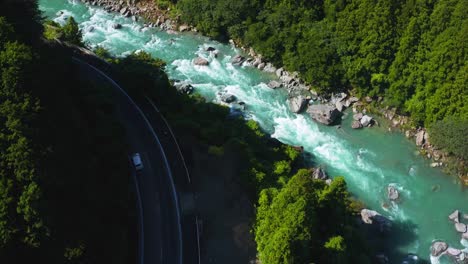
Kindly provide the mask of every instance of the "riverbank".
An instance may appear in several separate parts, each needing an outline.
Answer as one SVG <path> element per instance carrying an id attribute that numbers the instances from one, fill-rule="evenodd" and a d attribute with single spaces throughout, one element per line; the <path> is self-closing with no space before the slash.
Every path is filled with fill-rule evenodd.
<path id="1" fill-rule="evenodd" d="M 233 64 L 254 67 L 277 76 L 278 81 L 273 81 L 268 84 L 271 89 L 282 88 L 288 90 L 290 110 L 297 113 L 306 111 L 310 102 L 317 101 L 323 104 L 331 104 L 332 108 L 320 109 L 314 112 L 316 116 L 324 115 L 324 111 L 336 111 L 340 112 L 349 107 L 353 107 L 354 112 L 361 112 L 365 109 L 369 114 L 376 114 L 386 119 L 390 122 L 392 130 L 397 130 L 414 141 L 422 156 L 431 160 L 430 167 L 439 167 L 445 172 L 456 176 L 463 185 L 468 186 L 468 174 L 465 161 L 447 153 L 431 144 L 428 130 L 423 127 L 415 127 L 410 117 L 397 114 L 397 109 L 385 106 L 381 97 L 375 98 L 365 97 L 358 101 L 354 99 L 350 102 L 337 103 L 334 95 L 317 93 L 310 84 L 305 83 L 296 71 L 292 73 L 281 68 L 277 68 L 271 63 L 263 59 L 261 54 L 256 53 L 252 48 L 244 47 L 239 41 L 229 40 L 230 44 L 242 50 L 247 56 L 239 55 L 233 58 Z M 127 17 L 132 16 L 135 21 L 140 16 L 144 18 L 148 27 L 158 27 L 170 33 L 189 31 L 197 32 L 197 28 L 181 23 L 179 17 L 172 14 L 170 8 L 162 9 L 153 1 L 140 1 L 136 3 L 132 1 L 92 0 L 81 0 L 87 4 L 103 7 L 106 11 L 119 13 Z M 351 91 L 347 91 L 347 98 L 356 98 Z M 330 125 L 335 119 L 328 119 L 332 122 L 321 122 Z"/>

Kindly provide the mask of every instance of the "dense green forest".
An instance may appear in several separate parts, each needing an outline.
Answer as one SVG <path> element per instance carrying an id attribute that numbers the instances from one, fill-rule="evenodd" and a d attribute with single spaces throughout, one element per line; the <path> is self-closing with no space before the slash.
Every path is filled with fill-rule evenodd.
<path id="1" fill-rule="evenodd" d="M 0 197 L 0 263 L 121 263 L 128 262 L 135 257 L 134 246 L 133 200 L 129 191 L 129 181 L 126 154 L 126 146 L 122 144 L 124 133 L 113 114 L 112 100 L 103 88 L 81 79 L 76 73 L 69 51 L 56 44 L 42 40 L 42 20 L 34 1 L 0 1 Z M 71 20 L 63 29 L 64 40 L 75 41 L 79 32 Z"/>
<path id="2" fill-rule="evenodd" d="M 410 114 L 416 125 L 430 126 L 436 121 L 451 117 L 468 120 L 468 88 L 467 46 L 468 42 L 468 0 L 326 0 L 320 1 L 290 0 L 262 0 L 248 1 L 212 0 L 179 0 L 174 1 L 183 21 L 195 25 L 199 30 L 212 37 L 220 39 L 232 38 L 244 45 L 252 47 L 265 58 L 292 71 L 298 71 L 304 79 L 322 92 L 334 92 L 353 89 L 360 95 L 383 96 L 386 104 L 397 107 L 400 112 Z"/>

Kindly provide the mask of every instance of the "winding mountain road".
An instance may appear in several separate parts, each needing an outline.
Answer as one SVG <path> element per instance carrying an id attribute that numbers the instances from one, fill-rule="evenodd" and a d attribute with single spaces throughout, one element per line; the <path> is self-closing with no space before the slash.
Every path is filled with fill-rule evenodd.
<path id="1" fill-rule="evenodd" d="M 131 152 L 140 152 L 144 167 L 140 174 L 135 175 L 138 199 L 140 210 L 139 264 L 183 264 L 183 250 L 180 208 L 178 197 L 173 180 L 170 167 L 162 146 L 156 133 L 142 111 L 121 87 L 113 80 L 103 72 L 86 62 L 74 57 L 73 61 L 79 68 L 81 74 L 98 82 L 112 86 L 115 105 L 117 114 L 126 130 L 127 140 Z"/>

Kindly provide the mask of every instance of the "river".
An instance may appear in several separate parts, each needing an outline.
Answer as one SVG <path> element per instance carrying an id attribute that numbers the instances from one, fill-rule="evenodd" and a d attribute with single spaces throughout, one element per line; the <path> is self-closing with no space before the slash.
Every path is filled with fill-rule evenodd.
<path id="1" fill-rule="evenodd" d="M 246 102 L 248 116 L 258 121 L 262 128 L 284 143 L 304 146 L 305 150 L 313 154 L 313 163 L 324 167 L 331 176 L 341 175 L 345 177 L 350 191 L 370 208 L 379 212 L 394 221 L 397 231 L 389 238 L 391 247 L 390 253 L 391 263 L 401 263 L 404 256 L 410 253 L 416 254 L 422 259 L 429 260 L 431 242 L 436 239 L 444 240 L 451 246 L 457 248 L 466 248 L 468 243 L 460 239 L 448 217 L 453 210 L 458 209 L 468 214 L 468 194 L 454 178 L 443 174 L 439 169 L 431 168 L 428 161 L 420 156 L 414 143 L 404 137 L 401 133 L 389 132 L 384 126 L 355 130 L 351 129 L 352 113 L 346 111 L 341 129 L 319 125 L 307 116 L 290 112 L 287 104 L 285 91 L 269 89 L 266 84 L 270 79 L 277 79 L 274 75 L 265 73 L 250 67 L 238 67 L 231 64 L 230 59 L 240 51 L 228 45 L 213 41 L 201 36 L 188 33 L 172 35 L 153 28 L 144 28 L 142 22 L 136 22 L 116 14 L 109 14 L 100 8 L 86 6 L 77 1 L 68 0 L 39 0 L 40 8 L 47 17 L 63 24 L 67 16 L 73 16 L 77 21 L 84 34 L 84 40 L 90 47 L 103 46 L 116 56 L 123 56 L 137 50 L 144 50 L 167 62 L 167 73 L 171 79 L 186 80 L 193 84 L 197 92 L 209 100 L 219 103 L 217 93 L 224 90 L 234 95 L 241 101 Z M 389 202 L 386 196 L 386 189 L 389 184 L 396 185 L 401 195 L 401 201 L 397 203 Z M 194 66 L 191 61 L 199 55 L 210 60 L 210 66 Z M 215 47 L 221 52 L 217 59 L 208 55 L 203 49 L 209 46 Z M 119 23 L 124 26 L 120 31 L 112 28 L 113 23 Z M 447 259 L 441 258 L 440 263 L 450 263 Z"/>

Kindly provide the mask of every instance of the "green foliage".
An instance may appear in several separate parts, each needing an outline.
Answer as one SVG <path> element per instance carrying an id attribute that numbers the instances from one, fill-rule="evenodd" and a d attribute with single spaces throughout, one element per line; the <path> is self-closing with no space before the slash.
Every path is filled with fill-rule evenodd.
<path id="1" fill-rule="evenodd" d="M 438 120 L 453 116 L 464 118 L 468 115 L 467 99 L 468 75 L 467 57 L 468 41 L 468 4 L 467 0 L 449 0 L 431 1 L 427 0 L 405 1 L 380 0 L 320 1 L 296 1 L 282 0 L 274 1 L 180 0 L 177 5 L 183 21 L 197 26 L 200 31 L 212 37 L 223 39 L 232 38 L 247 46 L 252 47 L 266 59 L 291 71 L 298 71 L 304 80 L 308 82 L 321 92 L 330 93 L 352 88 L 361 96 L 385 96 L 385 103 L 397 107 L 400 112 L 410 114 L 417 125 L 429 126 Z"/>
<path id="2" fill-rule="evenodd" d="M 81 46 L 83 45 L 82 40 L 82 35 L 77 23 L 74 19 L 73 17 L 69 17 L 67 20 L 66 24 L 61 28 L 61 32 L 63 33 L 63 37 L 62 35 L 63 40 L 71 43 L 77 45 Z"/>
<path id="3" fill-rule="evenodd" d="M 449 118 L 444 120 L 435 122 L 430 128 L 430 140 L 435 146 L 464 159 L 464 160 L 468 160 L 468 132 L 468 119 Z"/>
<path id="4" fill-rule="evenodd" d="M 327 249 L 337 252 L 341 252 L 345 251 L 346 247 L 344 239 L 342 236 L 333 236 L 335 237 L 331 237 L 325 244 L 324 247 Z"/>
<path id="5" fill-rule="evenodd" d="M 257 210 L 255 229 L 255 237 L 260 260 L 264 263 L 354 263 L 359 256 L 355 252 L 358 245 L 346 244 L 344 236 L 352 237 L 348 232 L 347 226 L 351 226 L 352 224 L 347 207 L 348 201 L 348 194 L 345 190 L 347 186 L 342 178 L 338 178 L 329 186 L 319 180 L 313 180 L 309 170 L 301 169 L 292 177 L 282 189 L 270 188 L 262 190 L 260 194 Z M 335 257 L 337 253 L 341 254 L 341 258 Z M 340 232 L 344 235 L 332 235 Z"/>
<path id="6" fill-rule="evenodd" d="M 75 263 L 104 262 L 120 263 L 127 260 L 129 247 L 127 214 L 129 210 L 128 178 L 123 132 L 114 118 L 113 108 L 109 101 L 111 97 L 104 86 L 90 82 L 78 75 L 71 62 L 70 52 L 52 42 L 41 42 L 42 29 L 37 27 L 39 19 L 34 14 L 38 14 L 35 1 L 7 1 L 0 3 L 0 15 L 0 263 L 65 263 L 69 260 Z M 81 39 L 76 22 L 70 19 L 65 27 L 66 37 L 76 44 Z M 113 218 L 112 224 L 101 220 Z M 49 21 L 47 25 L 58 26 Z"/>
<path id="7" fill-rule="evenodd" d="M 62 30 L 61 25 L 51 20 L 48 20 L 44 22 L 44 37 L 49 40 L 59 39 L 62 38 Z"/>

